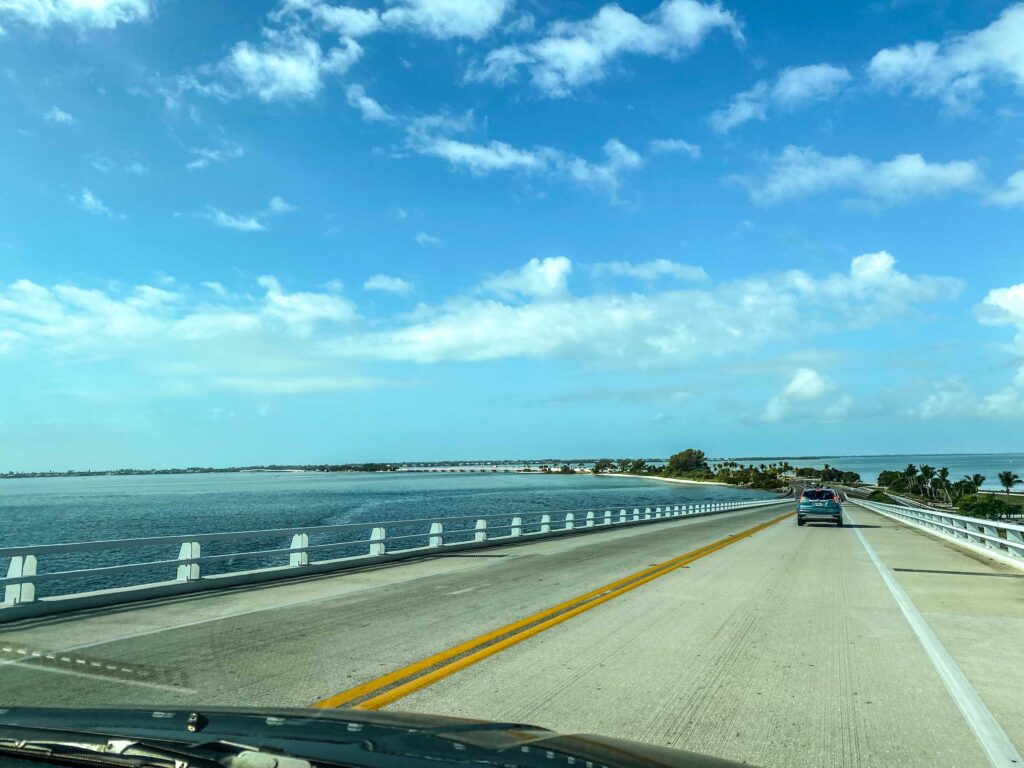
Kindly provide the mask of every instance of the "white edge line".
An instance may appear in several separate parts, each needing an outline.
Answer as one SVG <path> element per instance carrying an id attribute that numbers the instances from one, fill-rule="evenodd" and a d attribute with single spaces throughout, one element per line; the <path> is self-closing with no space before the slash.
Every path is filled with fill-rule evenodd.
<path id="1" fill-rule="evenodd" d="M 997 768 L 1006 768 L 1023 765 L 1024 761 L 1007 735 L 946 649 L 887 567 L 882 562 L 859 528 L 854 529 L 867 554 L 890 591 L 940 677 L 943 681 L 984 751 L 991 765 Z"/>

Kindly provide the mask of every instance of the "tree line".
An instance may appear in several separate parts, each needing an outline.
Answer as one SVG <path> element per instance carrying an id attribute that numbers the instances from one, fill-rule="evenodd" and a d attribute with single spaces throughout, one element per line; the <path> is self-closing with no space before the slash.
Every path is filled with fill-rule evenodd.
<path id="1" fill-rule="evenodd" d="M 796 467 L 787 462 L 776 462 L 745 465 L 728 459 L 711 464 L 702 450 L 689 448 L 672 455 L 664 465 L 653 465 L 642 459 L 599 459 L 591 469 L 594 474 L 613 472 L 628 474 L 717 482 L 768 490 L 775 490 L 786 486 L 791 478 L 808 478 L 825 482 L 839 482 L 851 485 L 860 481 L 860 475 L 855 472 L 846 471 L 826 465 L 822 468 Z"/>
<path id="2" fill-rule="evenodd" d="M 879 473 L 877 484 L 892 492 L 920 498 L 926 501 L 944 503 L 954 507 L 961 513 L 970 516 L 994 519 L 1008 517 L 1015 514 L 1024 514 L 1024 506 L 1014 506 L 990 494 L 980 494 L 980 488 L 988 478 L 978 473 L 967 475 L 957 480 L 951 480 L 949 468 L 944 467 L 938 468 L 928 465 L 908 464 L 903 470 L 887 470 Z M 1024 482 L 1018 474 L 1008 470 L 999 473 L 997 477 L 1007 497 L 1015 486 Z"/>

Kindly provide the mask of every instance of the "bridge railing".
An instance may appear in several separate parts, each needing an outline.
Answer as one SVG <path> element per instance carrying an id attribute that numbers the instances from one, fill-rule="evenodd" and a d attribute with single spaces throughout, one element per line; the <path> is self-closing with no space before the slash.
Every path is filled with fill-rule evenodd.
<path id="1" fill-rule="evenodd" d="M 792 502 L 791 497 L 764 500 L 706 502 L 683 505 L 643 506 L 458 516 L 323 526 L 152 537 L 0 548 L 0 562 L 8 559 L 7 576 L 0 579 L 5 598 L 0 606 L 0 623 L 20 618 L 210 589 L 347 569 L 385 561 L 419 557 L 626 526 L 634 526 Z"/>
<path id="2" fill-rule="evenodd" d="M 913 507 L 861 500 L 856 500 L 857 504 L 918 528 L 924 529 L 973 548 L 979 548 L 1018 567 L 1024 567 L 1024 525 L 994 521 Z"/>

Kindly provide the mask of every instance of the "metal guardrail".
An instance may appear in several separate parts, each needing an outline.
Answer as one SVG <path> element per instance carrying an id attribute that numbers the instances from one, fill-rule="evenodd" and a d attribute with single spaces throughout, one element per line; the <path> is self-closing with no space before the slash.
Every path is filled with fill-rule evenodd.
<path id="1" fill-rule="evenodd" d="M 895 505 L 857 499 L 855 503 L 894 519 L 939 535 L 956 543 L 982 550 L 1017 567 L 1024 568 L 1024 525 L 993 521 L 907 506 Z"/>
<path id="2" fill-rule="evenodd" d="M 793 502 L 790 497 L 751 501 L 710 502 L 649 507 L 496 514 L 309 527 L 166 536 L 0 548 L 0 560 L 9 559 L 0 613 L 0 623 L 28 617 L 244 584 L 250 584 L 310 574 L 337 571 L 385 561 L 413 558 L 623 526 L 630 526 Z M 67 584 L 103 583 L 145 573 L 174 574 L 174 578 L 82 591 L 61 591 Z M 95 555 L 100 564 L 42 572 L 40 563 L 82 560 Z M 246 545 L 267 541 L 271 546 L 203 554 L 204 549 L 227 549 L 232 543 Z M 248 570 L 229 570 L 239 562 L 257 566 Z M 140 555 L 129 562 L 109 562 L 123 559 L 126 552 Z M 47 596 L 37 595 L 37 588 L 55 593 Z M 320 554 L 335 555 L 327 559 L 314 559 Z M 165 557 L 176 549 L 177 557 Z"/>

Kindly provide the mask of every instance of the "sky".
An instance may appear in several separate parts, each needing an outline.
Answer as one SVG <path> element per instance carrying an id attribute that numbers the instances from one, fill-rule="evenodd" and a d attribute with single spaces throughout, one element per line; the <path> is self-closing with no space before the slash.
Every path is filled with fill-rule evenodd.
<path id="1" fill-rule="evenodd" d="M 775 3 L 751 0 L 595 3 L 510 0 L 257 1 L 214 3 L 183 0 L 0 0 L 0 471 L 486 458 L 663 456 L 691 445 L 716 456 L 1021 451 L 1024 409 L 1024 4 L 884 1 Z"/>

